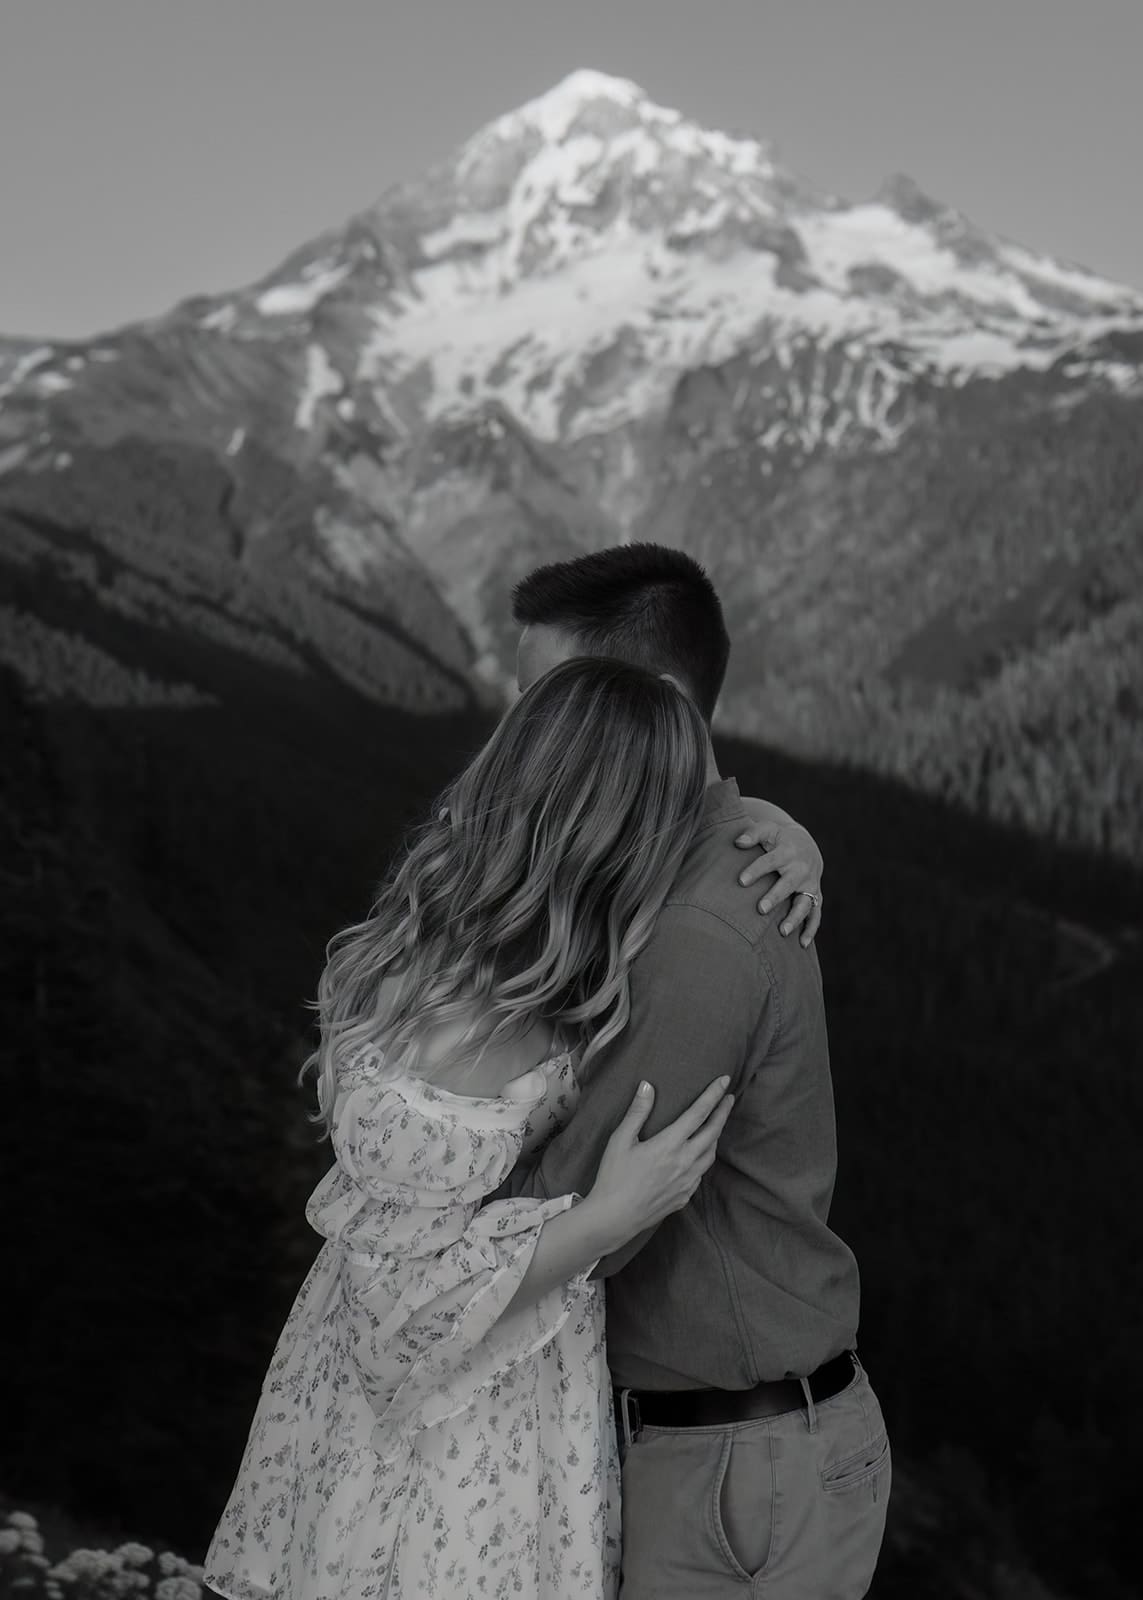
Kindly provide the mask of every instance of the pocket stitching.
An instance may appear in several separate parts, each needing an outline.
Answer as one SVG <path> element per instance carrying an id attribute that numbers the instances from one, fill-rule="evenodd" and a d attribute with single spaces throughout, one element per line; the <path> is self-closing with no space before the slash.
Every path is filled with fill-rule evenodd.
<path id="1" fill-rule="evenodd" d="M 730 1543 L 721 1515 L 721 1496 L 735 1441 L 733 1435 L 728 1435 L 725 1440 L 716 1471 L 713 1491 L 708 1509 L 711 1528 L 718 1547 L 731 1570 L 739 1580 L 751 1583 L 764 1573 L 771 1562 L 774 1546 L 774 1497 L 776 1490 L 776 1482 L 771 1461 L 771 1537 L 766 1560 L 756 1572 L 749 1572 L 736 1556 Z"/>
<path id="2" fill-rule="evenodd" d="M 722 1490 L 729 1464 L 733 1441 L 728 1435 L 724 1440 L 715 1474 L 713 1487 L 708 1508 L 711 1527 L 717 1546 L 734 1574 L 741 1579 L 749 1581 L 750 1575 L 737 1559 L 731 1547 L 722 1522 L 720 1505 Z"/>
<path id="3" fill-rule="evenodd" d="M 861 1449 L 840 1460 L 827 1469 L 822 1469 L 820 1477 L 823 1490 L 827 1493 L 842 1493 L 860 1486 L 879 1473 L 888 1462 L 890 1449 L 887 1430 L 883 1430 L 880 1435 L 872 1439 Z M 846 1469 L 868 1457 L 875 1448 L 878 1452 L 875 1460 L 855 1476 L 846 1477 Z"/>

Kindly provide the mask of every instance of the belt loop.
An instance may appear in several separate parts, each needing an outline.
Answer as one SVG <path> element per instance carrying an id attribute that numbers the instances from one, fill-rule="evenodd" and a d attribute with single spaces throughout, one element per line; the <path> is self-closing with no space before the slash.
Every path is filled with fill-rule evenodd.
<path id="1" fill-rule="evenodd" d="M 808 1423 L 808 1430 L 812 1435 L 818 1431 L 817 1411 L 808 1377 L 802 1377 L 798 1380 L 802 1389 L 807 1411 Z"/>
<path id="2" fill-rule="evenodd" d="M 630 1398 L 632 1392 L 630 1388 L 622 1388 L 619 1393 L 620 1411 L 625 1448 L 629 1449 L 641 1430 L 641 1419 L 639 1413 L 638 1401 Z M 634 1433 L 631 1424 L 631 1413 L 628 1406 L 633 1406 L 635 1415 Z"/>

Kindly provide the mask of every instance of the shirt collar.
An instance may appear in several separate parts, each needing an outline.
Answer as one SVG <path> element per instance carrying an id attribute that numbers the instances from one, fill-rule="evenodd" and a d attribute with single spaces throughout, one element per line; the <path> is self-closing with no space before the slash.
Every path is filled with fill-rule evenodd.
<path id="1" fill-rule="evenodd" d="M 703 830 L 742 815 L 741 797 L 736 780 L 731 777 L 710 784 L 705 791 L 704 803 L 699 828 Z"/>

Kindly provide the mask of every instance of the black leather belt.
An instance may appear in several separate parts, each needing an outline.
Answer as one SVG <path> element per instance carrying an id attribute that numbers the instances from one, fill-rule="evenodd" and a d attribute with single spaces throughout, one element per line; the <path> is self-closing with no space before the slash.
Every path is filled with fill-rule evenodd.
<path id="1" fill-rule="evenodd" d="M 751 1389 L 739 1391 L 703 1389 L 679 1391 L 640 1391 L 615 1388 L 616 1411 L 622 1415 L 624 1430 L 636 1434 L 642 1426 L 676 1428 L 721 1426 L 747 1420 L 780 1415 L 805 1406 L 805 1394 L 800 1379 L 784 1379 L 760 1383 Z M 852 1382 L 857 1370 L 855 1354 L 847 1351 L 827 1362 L 806 1378 L 815 1405 L 832 1398 Z"/>

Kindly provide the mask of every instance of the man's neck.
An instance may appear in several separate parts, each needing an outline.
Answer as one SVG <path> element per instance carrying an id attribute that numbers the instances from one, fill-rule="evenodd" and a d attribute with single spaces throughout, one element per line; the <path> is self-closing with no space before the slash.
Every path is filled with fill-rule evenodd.
<path id="1" fill-rule="evenodd" d="M 715 756 L 712 743 L 708 734 L 707 745 L 706 783 L 708 788 L 722 781 L 722 776 L 719 770 Z"/>

